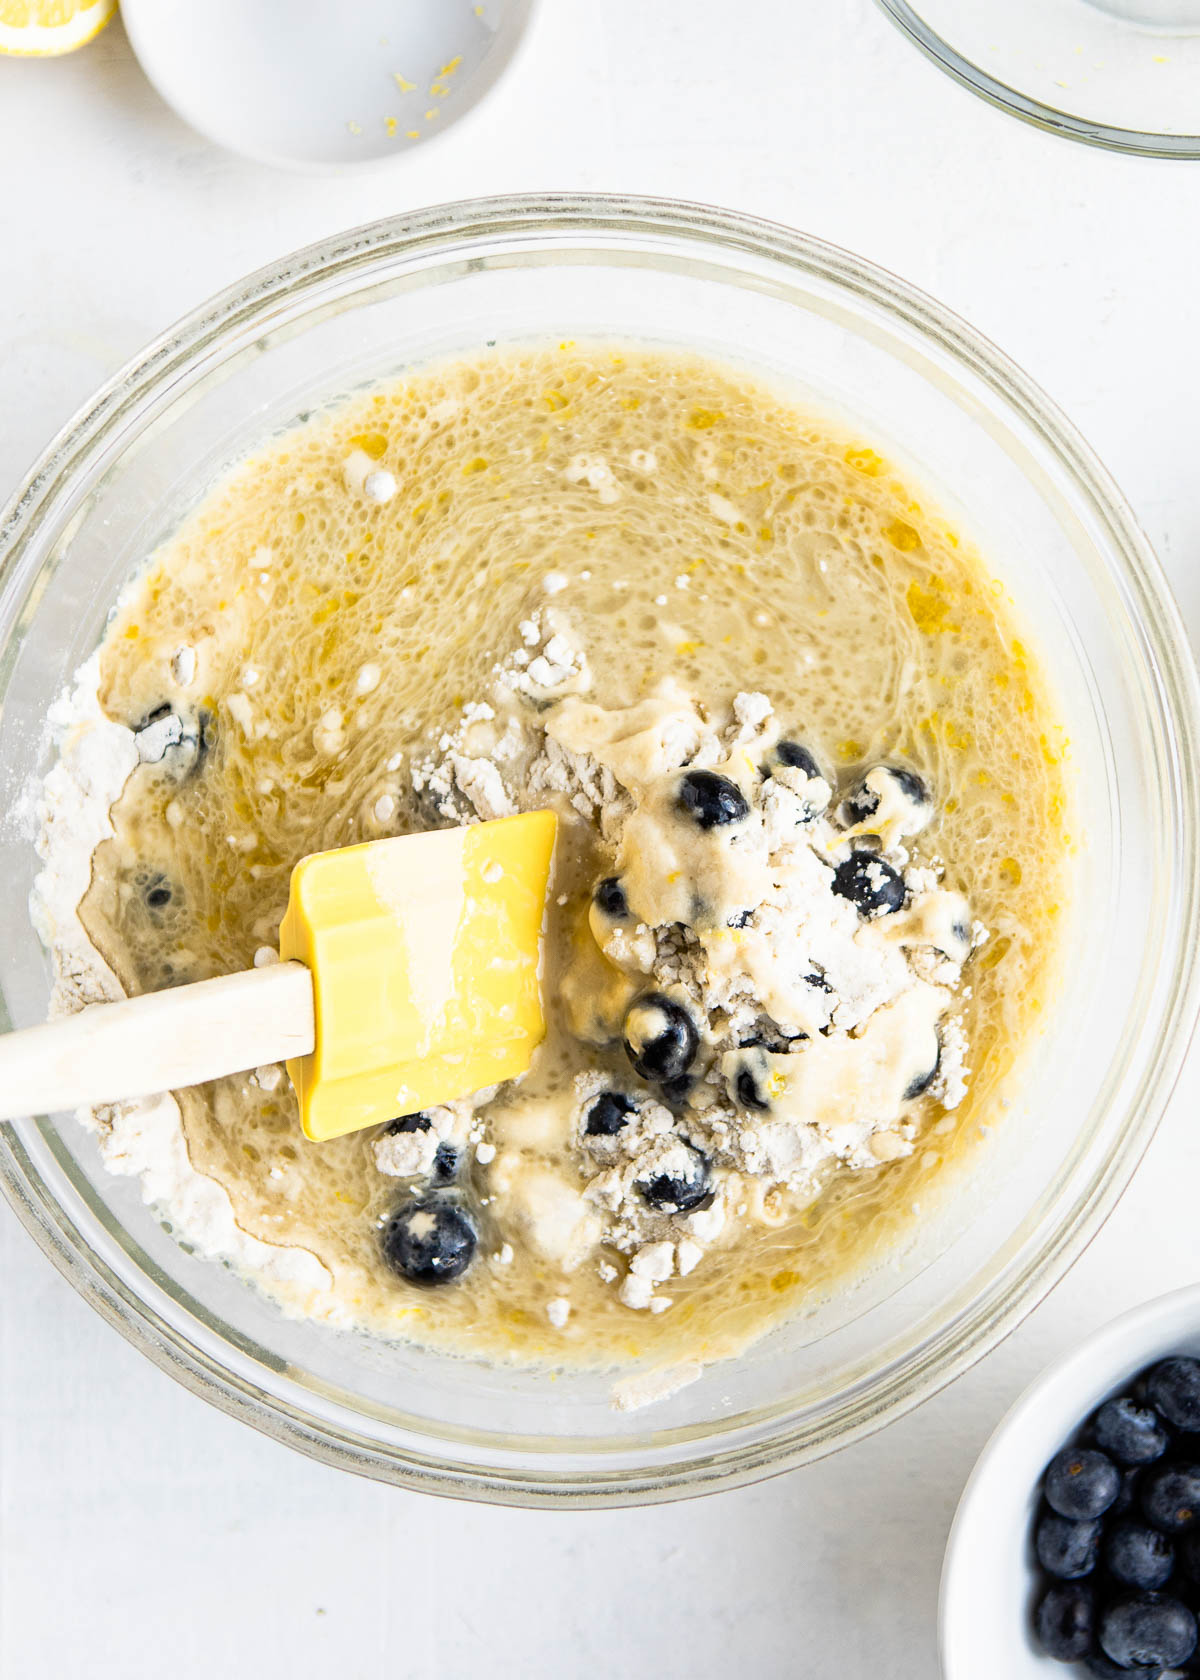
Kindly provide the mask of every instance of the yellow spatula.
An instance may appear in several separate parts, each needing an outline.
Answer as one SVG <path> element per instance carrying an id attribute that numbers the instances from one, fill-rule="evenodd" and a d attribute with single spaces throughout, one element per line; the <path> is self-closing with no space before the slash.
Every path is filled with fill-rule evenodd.
<path id="1" fill-rule="evenodd" d="M 542 810 L 467 827 L 372 842 L 305 858 L 293 870 L 289 904 L 280 929 L 280 963 L 114 1003 L 93 1005 L 68 1018 L 0 1037 L 0 1120 L 93 1105 L 192 1085 L 286 1059 L 307 1136 L 321 1140 L 387 1121 L 495 1084 L 526 1070 L 544 1029 L 539 972 L 540 936 L 556 828 L 554 813 Z"/>

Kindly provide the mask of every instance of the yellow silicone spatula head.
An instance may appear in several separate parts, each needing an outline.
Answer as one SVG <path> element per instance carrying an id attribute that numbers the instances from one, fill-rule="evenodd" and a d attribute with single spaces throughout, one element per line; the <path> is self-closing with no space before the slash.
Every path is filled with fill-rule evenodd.
<path id="1" fill-rule="evenodd" d="M 286 1064 L 299 1099 L 303 1130 L 314 1141 L 332 1138 L 477 1091 L 525 1071 L 545 1030 L 539 977 L 540 937 L 557 821 L 552 811 L 539 811 L 467 827 L 377 841 L 305 858 L 293 871 L 289 904 L 280 929 L 280 958 L 301 960 L 312 973 L 316 1026 L 315 1052 Z"/>

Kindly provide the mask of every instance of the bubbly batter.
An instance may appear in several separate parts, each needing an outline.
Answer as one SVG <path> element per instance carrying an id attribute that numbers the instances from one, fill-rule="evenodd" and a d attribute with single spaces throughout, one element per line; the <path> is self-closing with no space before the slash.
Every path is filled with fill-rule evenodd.
<path id="1" fill-rule="evenodd" d="M 271 958 L 294 861 L 319 849 L 553 802 L 563 822 L 545 942 L 550 1037 L 524 1082 L 373 1133 L 308 1144 L 279 1068 L 178 1095 L 190 1165 L 225 1188 L 242 1232 L 320 1260 L 293 1286 L 270 1265 L 241 1260 L 289 1308 L 491 1357 L 592 1363 L 721 1357 L 845 1274 L 901 1231 L 917 1184 L 975 1137 L 1043 1007 L 1052 975 L 1070 856 L 1061 736 L 1001 585 L 872 448 L 726 367 L 665 351 L 566 345 L 446 363 L 350 403 L 286 435 L 219 485 L 159 554 L 116 613 L 101 648 L 99 702 L 137 748 L 78 914 L 93 944 L 129 993 L 210 976 Z M 67 998 L 95 996 L 62 964 Z M 446 1264 L 424 1270 L 436 1234 Z M 114 1136 L 129 1116 L 101 1114 Z M 177 1124 L 171 1101 L 152 1124 Z"/>

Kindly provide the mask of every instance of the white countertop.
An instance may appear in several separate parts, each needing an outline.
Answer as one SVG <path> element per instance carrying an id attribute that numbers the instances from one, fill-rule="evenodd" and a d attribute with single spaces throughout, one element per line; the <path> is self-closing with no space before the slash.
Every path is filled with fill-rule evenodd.
<path id="1" fill-rule="evenodd" d="M 473 121 L 391 173 L 342 181 L 279 175 L 219 153 L 185 129 L 146 86 L 117 24 L 72 59 L 0 62 L 0 501 L 72 410 L 144 341 L 217 288 L 304 242 L 394 211 L 453 198 L 518 189 L 623 189 L 712 201 L 788 222 L 860 252 L 934 293 L 994 338 L 1062 404 L 1116 475 L 1168 567 L 1193 634 L 1200 626 L 1200 320 L 1197 315 L 1200 166 L 1131 160 L 1058 141 L 988 108 L 938 74 L 863 0 L 602 0 L 546 0 L 516 70 Z M 934 1680 L 936 1591 L 944 1537 L 966 1472 L 999 1415 L 1046 1360 L 1122 1308 L 1198 1276 L 1200 1058 L 1194 1055 L 1158 1137 L 1123 1204 L 1073 1272 L 1008 1342 L 917 1414 L 848 1452 L 752 1489 L 652 1510 L 564 1515 L 493 1510 L 410 1495 L 314 1465 L 212 1410 L 154 1369 L 83 1304 L 0 1207 L 0 1674 L 15 1680 L 243 1679 L 437 1680 L 446 1676 L 723 1680 L 733 1670 L 757 1680 Z"/>

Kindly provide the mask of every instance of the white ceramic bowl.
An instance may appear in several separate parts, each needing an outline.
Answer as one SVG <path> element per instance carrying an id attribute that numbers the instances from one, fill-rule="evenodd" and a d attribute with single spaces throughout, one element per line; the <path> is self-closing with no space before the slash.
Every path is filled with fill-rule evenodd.
<path id="1" fill-rule="evenodd" d="M 306 0 L 302 6 L 280 7 L 275 0 L 210 0 L 201 8 L 186 0 L 124 0 L 121 18 L 140 65 L 163 99 L 194 129 L 221 146 L 274 167 L 329 174 L 387 166 L 448 131 L 479 104 L 508 69 L 528 27 L 536 0 L 381 0 Z"/>
<path id="2" fill-rule="evenodd" d="M 1038 1649 L 1031 1630 L 1030 1614 L 1036 1588 L 1028 1538 L 1039 1495 L 1039 1479 L 1048 1461 L 1104 1399 L 1120 1391 L 1144 1368 L 1175 1353 L 1200 1356 L 1200 1285 L 1193 1285 L 1145 1303 L 1117 1318 L 1049 1367 L 1026 1391 L 995 1430 L 967 1482 L 950 1533 L 941 1583 L 939 1635 L 943 1680 L 1065 1680 L 1084 1671 L 1051 1660 Z"/>

